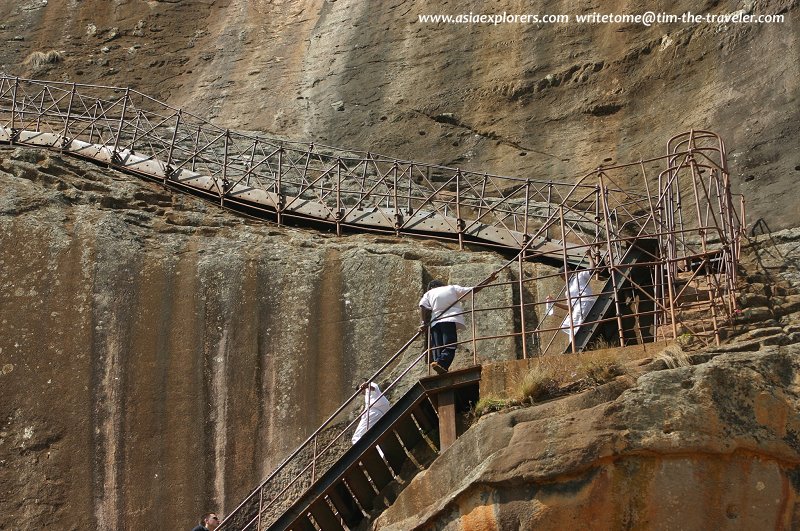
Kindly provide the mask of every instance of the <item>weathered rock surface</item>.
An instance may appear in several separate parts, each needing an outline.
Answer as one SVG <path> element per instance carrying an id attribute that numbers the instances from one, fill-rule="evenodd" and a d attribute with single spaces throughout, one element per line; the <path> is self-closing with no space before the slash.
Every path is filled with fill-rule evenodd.
<path id="1" fill-rule="evenodd" d="M 630 383 L 615 382 L 600 390 L 539 406 L 484 417 L 402 492 L 397 501 L 376 522 L 374 529 L 713 529 L 797 529 L 800 522 L 800 345 L 768 347 L 756 353 L 723 353 L 704 364 L 649 373 Z"/>
<path id="2" fill-rule="evenodd" d="M 193 197 L 73 159 L 64 159 L 42 150 L 0 148 L 0 459 L 0 509 L 14 529 L 43 529 L 61 522 L 71 529 L 123 529 L 135 517 L 171 530 L 187 526 L 206 507 L 222 512 L 236 504 L 279 462 L 415 332 L 419 320 L 417 304 L 424 284 L 433 277 L 469 285 L 482 280 L 503 261 L 495 254 L 461 252 L 446 244 L 373 236 L 335 237 L 248 220 Z M 514 349 L 501 342 L 481 348 L 484 360 L 514 356 Z"/>
<path id="3" fill-rule="evenodd" d="M 742 259 L 743 310 L 726 345 L 704 349 L 678 362 L 673 348 L 650 365 L 650 371 L 634 379 L 629 374 L 594 390 L 527 408 L 491 414 L 482 418 L 422 474 L 418 475 L 374 524 L 375 529 L 697 529 L 800 529 L 800 324 L 795 302 L 800 259 L 800 234 L 794 229 L 761 236 L 748 244 Z"/>
<path id="4" fill-rule="evenodd" d="M 691 128 L 719 131 L 727 143 L 734 186 L 748 196 L 752 220 L 763 216 L 774 229 L 800 224 L 798 205 L 785 191 L 793 186 L 800 170 L 798 143 L 800 68 L 800 29 L 797 0 L 655 3 L 642 0 L 586 5 L 549 1 L 530 5 L 504 0 L 480 6 L 467 0 L 432 3 L 401 1 L 373 3 L 356 0 L 200 0 L 190 1 L 27 0 L 0 2 L 0 71 L 42 78 L 131 87 L 232 128 L 260 130 L 302 141 L 313 141 L 488 172 L 569 181 L 608 158 L 627 162 L 662 154 L 668 137 Z M 633 23 L 578 24 L 577 14 L 641 14 L 646 13 L 784 15 L 784 23 L 656 23 L 649 27 Z M 422 23 L 418 15 L 471 14 L 570 15 L 570 23 L 501 25 Z M 37 66 L 25 63 L 30 53 L 62 50 L 63 61 Z"/>

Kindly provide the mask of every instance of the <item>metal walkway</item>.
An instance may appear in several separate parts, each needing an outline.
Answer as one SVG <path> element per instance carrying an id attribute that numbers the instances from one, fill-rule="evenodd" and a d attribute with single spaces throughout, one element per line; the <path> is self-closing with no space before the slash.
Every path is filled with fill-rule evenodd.
<path id="1" fill-rule="evenodd" d="M 551 235 L 536 234 L 573 194 L 594 194 L 594 187 L 480 173 L 320 145 L 278 140 L 222 129 L 198 117 L 127 88 L 22 79 L 0 74 L 0 142 L 41 147 L 88 159 L 217 201 L 221 205 L 282 223 L 290 221 L 330 225 L 340 234 L 345 229 L 420 235 L 519 251 L 525 244 L 553 260 L 561 260 L 563 244 Z M 566 216 L 571 223 L 592 222 L 593 212 L 569 208 Z"/>

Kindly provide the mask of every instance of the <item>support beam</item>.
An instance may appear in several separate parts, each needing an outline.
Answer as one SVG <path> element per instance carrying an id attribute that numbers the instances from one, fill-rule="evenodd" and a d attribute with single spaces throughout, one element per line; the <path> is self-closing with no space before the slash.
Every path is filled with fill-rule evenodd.
<path id="1" fill-rule="evenodd" d="M 439 427 L 440 447 L 441 451 L 446 450 L 457 438 L 456 423 L 455 395 L 453 390 L 449 389 L 442 392 L 437 395 L 437 407 L 439 418 Z"/>

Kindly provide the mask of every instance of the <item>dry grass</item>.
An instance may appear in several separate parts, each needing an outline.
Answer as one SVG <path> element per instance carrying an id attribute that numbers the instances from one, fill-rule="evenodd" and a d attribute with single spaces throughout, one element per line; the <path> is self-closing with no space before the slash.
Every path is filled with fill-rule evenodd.
<path id="1" fill-rule="evenodd" d="M 579 373 L 583 374 L 586 380 L 587 384 L 594 386 L 600 385 L 609 382 L 626 373 L 626 368 L 619 360 L 609 359 L 597 359 L 590 360 L 579 366 Z"/>
<path id="2" fill-rule="evenodd" d="M 691 365 L 688 356 L 684 351 L 679 344 L 668 347 L 656 355 L 655 359 L 662 360 L 666 363 L 667 367 L 671 369 L 689 366 Z"/>
<path id="3" fill-rule="evenodd" d="M 524 375 L 519 385 L 518 396 L 524 400 L 526 399 L 532 402 L 538 402 L 553 396 L 559 387 L 559 381 L 551 368 L 545 365 L 541 364 L 531 369 L 526 375 Z"/>
<path id="4" fill-rule="evenodd" d="M 24 62 L 25 65 L 37 69 L 41 68 L 46 65 L 60 63 L 63 59 L 63 54 L 56 50 L 49 50 L 51 51 L 44 52 L 36 51 L 29 54 Z"/>

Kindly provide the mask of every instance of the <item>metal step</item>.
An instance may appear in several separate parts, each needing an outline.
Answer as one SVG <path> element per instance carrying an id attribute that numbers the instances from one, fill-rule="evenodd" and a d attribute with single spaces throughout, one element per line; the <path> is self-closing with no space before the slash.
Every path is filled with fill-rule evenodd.
<path id="1" fill-rule="evenodd" d="M 367 432 L 270 526 L 270 530 L 282 531 L 287 529 L 306 530 L 316 527 L 323 530 L 339 530 L 359 526 L 368 516 L 364 514 L 382 510 L 394 497 L 398 487 L 388 488 L 391 484 L 398 485 L 395 480 L 406 463 L 411 461 L 409 456 L 434 452 L 428 441 L 438 448 L 438 416 L 429 397 L 445 391 L 465 392 L 471 397 L 480 379 L 480 365 L 444 375 L 425 378 L 418 382 L 397 401 Z"/>
<path id="2" fill-rule="evenodd" d="M 610 319 L 616 315 L 615 286 L 618 296 L 628 289 L 639 293 L 639 313 L 645 314 L 640 317 L 639 327 L 646 330 L 653 325 L 653 315 L 646 312 L 652 312 L 654 304 L 650 297 L 654 297 L 653 283 L 650 266 L 636 266 L 641 262 L 655 262 L 658 251 L 658 240 L 650 238 L 639 238 L 631 243 L 621 262 L 617 264 L 612 277 L 609 277 L 584 320 L 587 324 L 581 325 L 575 334 L 575 351 L 584 351 L 595 338 L 602 335 L 604 326 L 613 326 L 616 338 L 618 336 L 617 321 L 595 322 Z M 623 313 L 623 330 L 633 330 L 632 317 Z M 572 351 L 571 345 L 567 343 L 565 354 Z M 626 336 L 625 341 L 636 341 L 635 337 Z M 655 339 L 648 335 L 642 338 L 646 341 Z"/>

